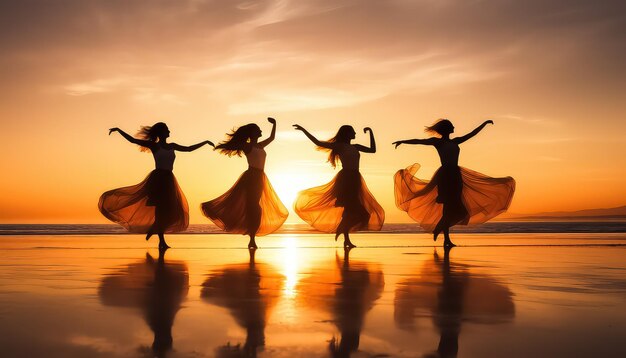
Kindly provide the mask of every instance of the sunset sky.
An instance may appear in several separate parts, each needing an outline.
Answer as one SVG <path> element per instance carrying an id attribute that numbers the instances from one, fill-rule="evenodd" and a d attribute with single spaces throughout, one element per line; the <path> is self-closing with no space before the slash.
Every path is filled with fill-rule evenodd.
<path id="1" fill-rule="evenodd" d="M 268 115 L 278 119 L 278 139 L 268 147 L 266 173 L 288 208 L 297 190 L 328 182 L 336 171 L 303 135 L 290 127 L 297 122 L 323 140 L 332 136 L 341 124 L 352 124 L 357 131 L 356 143 L 369 144 L 362 127 L 373 127 L 379 152 L 361 156 L 361 171 L 371 191 L 386 210 L 387 222 L 410 222 L 409 217 L 394 206 L 392 174 L 416 162 L 424 165 L 419 176 L 429 179 L 440 163 L 432 147 L 402 146 L 395 150 L 390 142 L 401 139 L 426 137 L 423 128 L 442 116 L 452 120 L 461 136 L 489 118 L 496 123 L 462 146 L 460 165 L 491 176 L 513 176 L 518 184 L 510 213 L 575 210 L 626 205 L 626 11 L 625 1 L 551 0 L 492 0 L 458 1 L 436 0 L 228 1 L 18 0 L 0 2 L 0 120 L 2 124 L 0 223 L 107 223 L 97 209 L 98 196 L 107 190 L 140 182 L 154 166 L 152 155 L 141 152 L 117 134 L 107 136 L 109 127 L 119 127 L 133 135 L 141 126 L 163 121 L 170 125 L 171 141 L 187 145 L 208 139 L 218 143 L 231 128 L 254 121 L 269 135 Z M 190 204 L 191 223 L 210 223 L 200 213 L 199 204 L 224 193 L 247 167 L 245 158 L 228 158 L 205 147 L 193 153 L 178 153 L 174 172 Z M 290 222 L 299 222 L 293 213 Z"/>

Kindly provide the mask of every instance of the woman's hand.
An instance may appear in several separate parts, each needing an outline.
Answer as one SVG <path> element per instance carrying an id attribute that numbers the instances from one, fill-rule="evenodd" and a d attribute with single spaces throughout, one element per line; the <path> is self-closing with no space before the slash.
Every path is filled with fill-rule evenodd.
<path id="1" fill-rule="evenodd" d="M 297 124 L 295 124 L 293 125 L 294 129 L 299 130 L 305 132 L 307 131 L 304 128 Z"/>
<path id="2" fill-rule="evenodd" d="M 363 129 L 364 133 L 365 133 L 369 132 L 367 131 L 372 132 L 372 129 L 370 127 L 366 127 Z"/>
<path id="3" fill-rule="evenodd" d="M 214 143 L 209 140 L 208 140 L 206 141 L 205 142 L 205 143 L 213 147 L 215 147 Z"/>
<path id="4" fill-rule="evenodd" d="M 115 128 L 110 128 L 109 131 L 109 135 L 114 132 L 119 132 L 120 129 L 117 127 L 113 127 Z"/>
<path id="5" fill-rule="evenodd" d="M 269 123 L 276 125 L 274 124 L 276 124 L 276 120 L 274 119 L 275 118 L 269 117 L 267 119 Z"/>
<path id="6" fill-rule="evenodd" d="M 404 141 L 400 140 L 401 141 L 396 141 L 392 143 L 393 146 L 394 144 L 396 149 L 399 145 L 404 144 Z"/>
<path id="7" fill-rule="evenodd" d="M 488 120 L 483 123 L 487 124 L 494 124 L 493 120 Z"/>

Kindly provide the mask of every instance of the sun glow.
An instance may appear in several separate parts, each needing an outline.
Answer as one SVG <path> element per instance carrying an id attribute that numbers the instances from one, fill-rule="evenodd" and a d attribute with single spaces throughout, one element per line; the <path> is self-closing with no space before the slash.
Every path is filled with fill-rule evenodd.
<path id="1" fill-rule="evenodd" d="M 312 178 L 301 173 L 296 173 L 285 170 L 278 170 L 272 174 L 270 181 L 272 182 L 273 187 L 280 199 L 292 214 L 294 213 L 293 206 L 299 191 L 318 185 L 322 184 L 321 179 Z M 290 215 L 289 221 L 295 221 L 295 215 Z"/>
<path id="2" fill-rule="evenodd" d="M 273 181 L 274 190 L 275 190 L 283 204 L 288 208 L 290 212 L 293 212 L 293 204 L 297 196 L 297 194 L 301 189 L 297 182 L 295 175 L 284 173 L 278 173 Z"/>

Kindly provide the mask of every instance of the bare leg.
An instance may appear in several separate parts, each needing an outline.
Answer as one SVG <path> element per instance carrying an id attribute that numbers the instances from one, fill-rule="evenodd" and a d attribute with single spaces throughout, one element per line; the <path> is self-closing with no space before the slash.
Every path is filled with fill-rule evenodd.
<path id="1" fill-rule="evenodd" d="M 147 242 L 156 231 L 159 236 L 159 248 L 166 241 L 162 237 L 164 231 L 162 223 L 164 222 L 163 218 L 164 216 L 164 209 L 160 206 L 155 206 L 155 219 L 152 226 L 150 227 L 146 236 L 146 240 Z M 166 243 L 165 246 L 169 247 Z"/>
<path id="2" fill-rule="evenodd" d="M 335 241 L 337 241 L 339 236 L 342 234 L 343 234 L 344 230 L 343 228 L 345 220 L 343 217 L 342 220 L 339 224 L 336 230 L 335 237 Z"/>
<path id="3" fill-rule="evenodd" d="M 351 241 L 349 235 L 350 229 L 364 222 L 366 223 L 369 219 L 369 214 L 366 210 L 362 205 L 356 206 L 344 207 L 344 214 L 342 220 L 337 229 L 337 233 L 335 239 L 335 241 L 341 232 L 344 236 L 344 248 L 350 248 L 357 247 Z"/>
<path id="4" fill-rule="evenodd" d="M 168 245 L 167 244 L 165 240 L 164 233 L 160 233 L 158 234 L 159 240 L 159 249 L 162 250 L 166 250 L 171 247 Z"/>
<path id="5" fill-rule="evenodd" d="M 255 241 L 255 235 L 252 234 L 251 233 L 249 242 L 247 246 L 249 250 L 250 249 L 253 250 L 258 248 L 258 247 Z"/>
<path id="6" fill-rule="evenodd" d="M 449 248 L 457 246 L 450 240 L 449 230 L 449 227 L 447 227 L 443 229 L 444 235 L 444 248 Z"/>
<path id="7" fill-rule="evenodd" d="M 261 194 L 261 192 L 257 192 L 254 196 L 250 195 L 248 198 L 246 213 L 247 218 L 248 234 L 250 238 L 248 245 L 247 244 L 248 249 L 257 249 L 258 247 L 255 241 L 256 234 L 258 231 L 261 223 L 262 211 L 261 207 L 259 203 Z"/>
<path id="8" fill-rule="evenodd" d="M 342 215 L 342 219 L 338 226 L 336 230 L 335 237 L 335 241 L 337 241 L 339 236 L 343 234 L 344 234 L 344 240 L 345 238 L 345 233 L 346 219 L 345 215 Z"/>
<path id="9" fill-rule="evenodd" d="M 443 217 L 438 223 L 435 228 L 433 232 L 433 240 L 436 241 L 439 235 L 443 229 L 444 225 L 443 221 Z"/>
<path id="10" fill-rule="evenodd" d="M 344 233 L 344 245 L 343 243 L 344 248 L 350 249 L 356 247 L 356 245 L 355 245 L 350 241 L 349 232 L 347 229 Z"/>

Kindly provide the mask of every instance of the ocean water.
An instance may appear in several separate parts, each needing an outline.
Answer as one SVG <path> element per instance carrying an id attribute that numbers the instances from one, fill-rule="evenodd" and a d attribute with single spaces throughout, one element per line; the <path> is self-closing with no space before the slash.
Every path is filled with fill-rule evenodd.
<path id="1" fill-rule="evenodd" d="M 187 358 L 236 357 L 287 358 L 350 357 L 354 358 L 397 357 L 521 358 L 626 357 L 624 338 L 626 330 L 626 246 L 624 233 L 522 233 L 456 234 L 454 239 L 460 247 L 445 251 L 426 234 L 396 233 L 354 234 L 353 239 L 359 248 L 344 251 L 330 234 L 277 234 L 261 238 L 259 250 L 247 250 L 245 236 L 221 234 L 167 236 L 173 248 L 159 253 L 155 241 L 146 242 L 140 235 L 38 235 L 4 236 L 0 241 L 0 356 L 15 358 L 106 358 L 149 357 Z"/>
<path id="2" fill-rule="evenodd" d="M 451 232 L 462 233 L 475 233 L 479 234 L 494 233 L 626 233 L 626 221 L 505 221 L 495 221 L 476 226 L 455 226 Z M 0 235 L 96 235 L 129 234 L 126 230 L 118 225 L 106 224 L 0 224 Z M 385 224 L 379 233 L 391 234 L 422 233 L 426 232 L 420 226 L 414 223 L 391 223 Z M 223 233 L 217 226 L 209 224 L 191 224 L 187 231 L 179 234 L 216 234 Z M 314 233 L 315 231 L 305 224 L 286 224 L 276 233 Z"/>

